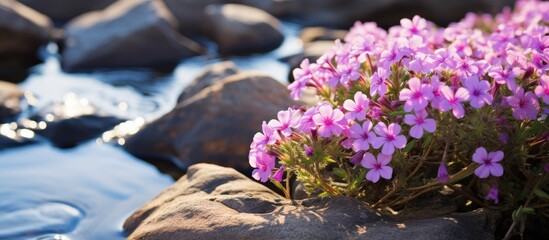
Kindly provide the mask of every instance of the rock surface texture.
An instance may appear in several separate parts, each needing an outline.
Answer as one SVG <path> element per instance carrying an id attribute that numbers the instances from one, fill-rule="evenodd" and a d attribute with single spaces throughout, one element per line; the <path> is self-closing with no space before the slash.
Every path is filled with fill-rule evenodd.
<path id="1" fill-rule="evenodd" d="M 208 164 L 198 164 L 189 168 L 188 172 L 172 186 L 138 210 L 126 220 L 123 227 L 130 240 L 153 239 L 432 239 L 494 239 L 487 211 L 481 210 L 465 213 L 457 213 L 423 219 L 401 220 L 381 216 L 359 200 L 344 197 L 328 198 L 313 198 L 300 201 L 289 201 L 232 169 Z"/>
<path id="2" fill-rule="evenodd" d="M 67 24 L 66 29 L 65 49 L 62 53 L 63 68 L 70 71 L 84 69 L 114 67 L 154 67 L 161 68 L 167 66 L 174 66 L 185 58 L 198 55 L 204 52 L 203 48 L 195 42 L 176 32 L 177 22 L 173 16 L 162 1 L 134 0 L 121 0 L 102 11 L 85 14 Z"/>
<path id="3" fill-rule="evenodd" d="M 247 161 L 241 161 L 247 158 L 251 140 L 256 132 L 261 131 L 261 122 L 276 117 L 277 112 L 296 104 L 289 98 L 289 92 L 284 85 L 270 77 L 258 73 L 248 72 L 239 72 L 224 79 L 181 102 L 170 112 L 159 119 L 147 125 L 135 135 L 127 140 L 123 148 L 138 157 L 151 161 L 157 159 L 169 159 L 177 162 L 183 170 L 192 164 L 204 162 L 233 167 L 243 171 L 250 171 L 251 169 Z"/>

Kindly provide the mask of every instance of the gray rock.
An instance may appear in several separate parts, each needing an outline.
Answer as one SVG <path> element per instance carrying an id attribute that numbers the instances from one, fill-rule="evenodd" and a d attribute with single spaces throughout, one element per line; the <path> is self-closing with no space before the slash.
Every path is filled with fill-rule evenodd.
<path id="1" fill-rule="evenodd" d="M 260 9 L 242 5 L 234 4 L 226 4 L 222 5 L 209 5 L 206 9 L 206 15 L 205 22 L 209 30 L 204 34 L 218 44 L 218 52 L 223 55 L 259 53 L 273 50 L 282 44 L 284 37 L 280 29 L 280 23 L 276 18 Z"/>
<path id="2" fill-rule="evenodd" d="M 20 100 L 23 95 L 22 91 L 21 91 L 17 85 L 12 83 L 0 81 L 0 123 L 14 120 L 14 118 L 21 112 Z"/>
<path id="3" fill-rule="evenodd" d="M 92 0 L 94 1 L 86 0 L 46 0 L 48 1 L 40 0 L 17 0 L 20 2 L 44 14 L 49 17 L 54 21 L 59 22 L 67 22 L 73 18 L 85 13 L 92 11 L 104 9 L 109 5 L 115 2 L 117 0 Z"/>
<path id="4" fill-rule="evenodd" d="M 130 240 L 145 239 L 432 239 L 494 239 L 491 216 L 487 211 L 481 209 L 466 213 L 455 213 L 421 219 L 407 220 L 381 216 L 365 204 L 357 199 L 343 197 L 325 198 L 312 198 L 300 201 L 287 200 L 268 189 L 264 186 L 231 169 L 208 164 L 197 164 L 189 168 L 188 172 L 173 185 L 134 213 L 125 222 L 123 228 Z"/>
<path id="5" fill-rule="evenodd" d="M 102 11 L 85 14 L 67 24 L 66 29 L 65 49 L 62 53 L 62 61 L 65 69 L 71 71 L 98 68 L 126 67 L 162 68 L 168 66 L 174 66 L 183 59 L 203 53 L 204 49 L 193 41 L 181 35 L 176 32 L 177 23 L 162 1 L 138 0 L 121 0 Z"/>
<path id="6" fill-rule="evenodd" d="M 38 48 L 52 39 L 53 26 L 49 18 L 20 3 L 13 0 L 2 0 L 0 3 L 0 79 L 16 82 L 22 81 L 26 76 L 27 68 L 36 64 L 40 61 L 38 58 Z"/>
<path id="7" fill-rule="evenodd" d="M 212 85 L 219 82 L 224 79 L 239 72 L 238 68 L 234 63 L 229 61 L 224 61 L 226 62 L 222 62 L 210 65 L 203 70 L 184 90 L 178 98 L 178 103 L 191 97 L 203 89 Z"/>
<path id="8" fill-rule="evenodd" d="M 180 103 L 170 112 L 159 119 L 147 125 L 135 135 L 127 139 L 124 148 L 138 157 L 148 160 L 153 163 L 168 159 L 174 161 L 184 170 L 192 164 L 205 162 L 228 166 L 244 171 L 250 171 L 251 169 L 247 161 L 241 161 L 247 158 L 251 141 L 255 133 L 261 130 L 261 122 L 276 117 L 277 112 L 294 105 L 285 86 L 272 78 L 259 73 L 247 72 L 240 72 L 226 78 L 218 83 L 204 89 L 198 93 Z"/>

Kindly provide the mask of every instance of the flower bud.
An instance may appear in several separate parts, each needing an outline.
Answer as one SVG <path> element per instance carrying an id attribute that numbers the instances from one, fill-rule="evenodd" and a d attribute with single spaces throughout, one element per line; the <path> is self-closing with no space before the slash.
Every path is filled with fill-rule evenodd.
<path id="1" fill-rule="evenodd" d="M 359 165 L 362 160 L 365 153 L 365 151 L 361 150 L 350 159 L 350 162 L 354 164 L 355 165 Z"/>
<path id="2" fill-rule="evenodd" d="M 448 181 L 449 179 L 449 177 L 447 169 L 444 161 L 441 161 L 440 165 L 439 166 L 437 176 L 437 180 L 442 183 L 444 183 Z"/>
<path id="3" fill-rule="evenodd" d="M 310 146 L 306 145 L 305 148 L 305 152 L 307 156 L 312 156 L 314 151 L 313 152 L 313 148 Z"/>
<path id="4" fill-rule="evenodd" d="M 495 204 L 498 204 L 499 202 L 499 195 L 497 186 L 493 185 L 490 189 L 486 196 L 485 197 L 486 200 L 493 200 Z"/>
<path id="5" fill-rule="evenodd" d="M 527 80 L 528 79 L 534 74 L 535 70 L 532 66 L 529 66 L 526 70 L 523 76 L 523 80 Z"/>
<path id="6" fill-rule="evenodd" d="M 285 168 L 285 165 L 282 165 L 274 174 L 272 177 L 272 179 L 278 182 L 281 182 L 282 180 Z"/>

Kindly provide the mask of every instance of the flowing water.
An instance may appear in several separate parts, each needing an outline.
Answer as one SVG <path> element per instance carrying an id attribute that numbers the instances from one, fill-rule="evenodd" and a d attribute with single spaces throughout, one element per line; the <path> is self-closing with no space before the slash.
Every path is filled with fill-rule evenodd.
<path id="1" fill-rule="evenodd" d="M 49 109 L 56 114 L 46 117 L 53 121 L 54 116 L 73 117 L 94 112 L 129 120 L 98 137 L 71 149 L 57 149 L 44 139 L 36 138 L 37 144 L 0 151 L 0 239 L 125 239 L 121 224 L 130 214 L 174 182 L 171 178 L 157 171 L 155 167 L 128 154 L 118 146 L 124 144 L 123 140 L 114 141 L 115 144 L 108 143 L 119 135 L 133 134 L 144 124 L 161 116 L 173 108 L 180 93 L 206 65 L 225 60 L 232 60 L 241 70 L 253 70 L 265 73 L 281 81 L 287 81 L 288 65 L 277 60 L 297 52 L 301 46 L 297 37 L 298 27 L 294 25 L 284 24 L 283 28 L 286 38 L 282 46 L 273 52 L 261 55 L 225 59 L 198 57 L 183 61 L 171 75 L 163 76 L 143 70 L 129 70 L 107 71 L 84 74 L 68 74 L 61 71 L 55 44 L 48 45 L 44 50 L 45 63 L 33 68 L 33 74 L 19 86 L 25 91 L 25 109 L 16 123 L 0 124 L 0 134 L 7 138 L 36 139 L 33 129 L 47 129 L 47 122 L 36 122 L 26 119 L 34 114 Z"/>

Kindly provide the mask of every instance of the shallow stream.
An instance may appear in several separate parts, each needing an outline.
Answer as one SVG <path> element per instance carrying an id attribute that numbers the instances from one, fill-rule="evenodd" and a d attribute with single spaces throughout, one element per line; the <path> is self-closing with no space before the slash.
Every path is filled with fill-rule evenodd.
<path id="1" fill-rule="evenodd" d="M 174 182 L 169 176 L 161 173 L 153 166 L 126 153 L 119 145 L 125 144 L 123 140 L 113 141 L 113 130 L 72 149 L 58 149 L 46 140 L 35 135 L 32 129 L 47 128 L 47 122 L 35 122 L 26 119 L 35 114 L 51 108 L 57 103 L 63 103 L 52 110 L 57 116 L 71 117 L 94 113 L 130 120 L 117 130 L 127 133 L 134 133 L 140 126 L 161 116 L 173 108 L 180 93 L 206 65 L 225 60 L 232 60 L 241 70 L 253 70 L 263 72 L 282 82 L 286 82 L 289 66 L 278 59 L 297 53 L 302 46 L 297 36 L 299 27 L 285 23 L 283 27 L 286 38 L 282 46 L 271 53 L 246 57 L 233 57 L 226 59 L 200 57 L 184 60 L 171 75 L 162 76 L 143 70 L 122 70 L 81 74 L 67 74 L 61 70 L 56 45 L 50 44 L 44 48 L 44 63 L 33 68 L 30 77 L 19 85 L 25 92 L 26 107 L 17 123 L 0 125 L 0 134 L 6 136 L 19 135 L 39 142 L 26 146 L 0 150 L 0 239 L 125 239 L 121 224 L 131 213 Z"/>

